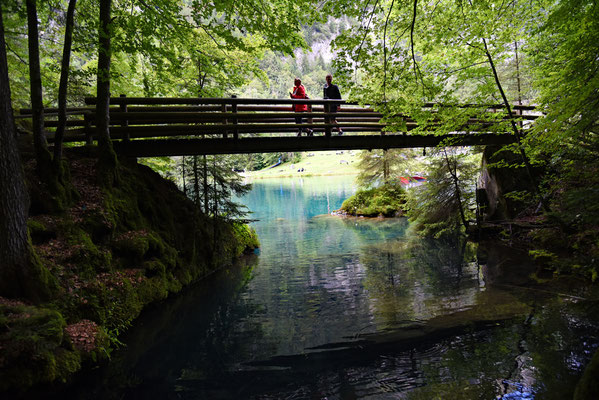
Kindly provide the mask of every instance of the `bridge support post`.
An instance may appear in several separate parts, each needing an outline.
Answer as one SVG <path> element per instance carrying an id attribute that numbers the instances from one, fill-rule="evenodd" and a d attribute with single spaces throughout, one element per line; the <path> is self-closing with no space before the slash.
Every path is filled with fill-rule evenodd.
<path id="1" fill-rule="evenodd" d="M 90 146 L 93 145 L 92 123 L 92 121 L 91 112 L 85 112 L 84 115 L 84 128 L 86 145 Z"/>
<path id="2" fill-rule="evenodd" d="M 123 130 L 123 137 L 122 135 L 123 140 L 128 141 L 130 140 L 130 136 L 127 128 L 129 124 L 128 125 L 128 120 L 125 116 L 121 121 L 121 125 L 124 129 Z M 128 103 L 124 102 L 120 104 L 120 110 L 123 114 L 127 112 L 127 104 Z M 120 98 L 126 99 L 126 95 L 121 93 Z"/>
<path id="3" fill-rule="evenodd" d="M 228 112 L 227 111 L 227 104 L 225 103 L 223 103 L 221 107 L 221 111 L 224 113 Z M 225 117 L 222 122 L 225 125 L 229 124 L 228 123 L 228 119 Z M 228 132 L 226 131 L 224 131 L 223 136 L 223 137 L 225 140 L 228 136 Z"/>
<path id="4" fill-rule="evenodd" d="M 237 96 L 235 95 L 231 95 L 232 101 L 232 111 L 233 115 L 232 122 L 235 125 L 239 124 L 238 123 L 238 119 L 237 115 L 238 107 L 237 100 L 236 102 Z M 235 127 L 233 132 L 233 136 L 236 141 L 238 138 L 239 132 L 237 128 Z"/>
<path id="5" fill-rule="evenodd" d="M 324 105 L 325 119 L 324 117 L 325 125 L 325 136 L 329 138 L 331 137 L 331 129 L 330 125 L 331 123 L 331 119 L 329 115 L 331 109 L 330 104 L 331 103 L 325 102 Z"/>

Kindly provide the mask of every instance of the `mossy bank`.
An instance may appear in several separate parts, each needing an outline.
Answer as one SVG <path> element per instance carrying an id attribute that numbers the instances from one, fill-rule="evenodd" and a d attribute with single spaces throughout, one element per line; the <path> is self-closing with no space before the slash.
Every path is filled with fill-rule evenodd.
<path id="1" fill-rule="evenodd" d="M 108 189 L 97 184 L 96 159 L 79 152 L 71 152 L 68 156 L 74 199 L 69 206 L 57 208 L 47 189 L 35 177 L 33 162 L 26 165 L 31 202 L 28 225 L 32 243 L 41 262 L 49 272 L 53 295 L 49 301 L 34 305 L 16 300 L 0 298 L 0 392 L 20 393 L 36 385 L 67 380 L 86 363 L 92 364 L 108 356 L 119 336 L 134 320 L 145 306 L 178 292 L 187 285 L 232 262 L 244 253 L 259 246 L 255 232 L 246 225 L 207 217 L 171 182 L 164 179 L 149 168 L 132 161 L 122 161 L 117 167 L 115 183 Z"/>

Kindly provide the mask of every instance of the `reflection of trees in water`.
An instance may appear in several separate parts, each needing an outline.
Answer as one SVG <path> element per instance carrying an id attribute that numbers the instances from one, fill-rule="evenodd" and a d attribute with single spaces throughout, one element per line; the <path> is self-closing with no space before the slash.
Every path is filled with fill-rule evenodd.
<path id="1" fill-rule="evenodd" d="M 351 336 L 372 328 L 372 316 L 370 299 L 364 289 L 363 282 L 365 272 L 359 254 L 366 244 L 401 235 L 406 224 L 406 220 L 380 221 L 363 221 L 355 220 L 351 223 L 336 216 L 320 215 L 309 219 L 304 225 L 294 229 L 291 221 L 278 221 L 278 226 L 269 228 L 267 244 L 262 250 L 259 272 L 250 286 L 250 290 L 253 301 L 263 305 L 265 311 L 262 318 L 265 340 L 278 340 L 278 354 L 295 354 L 303 352 L 305 348 L 343 340 L 345 336 Z"/>
<path id="2" fill-rule="evenodd" d="M 138 398 L 166 398 L 172 390 L 176 380 L 184 376 L 220 376 L 241 355 L 253 351 L 245 336 L 235 336 L 236 324 L 244 320 L 247 336 L 258 338 L 263 335 L 261 323 L 248 320 L 246 316 L 258 313 L 259 309 L 242 295 L 253 275 L 253 268 L 258 264 L 258 257 L 252 256 L 241 260 L 240 264 L 219 272 L 196 285 L 185 290 L 177 296 L 168 299 L 155 308 L 145 312 L 127 334 L 125 339 L 126 347 L 112 355 L 112 360 L 103 370 L 98 371 L 87 379 L 83 379 L 63 397 L 70 398 L 111 399 L 121 398 L 126 390 L 133 390 Z"/>
<path id="3" fill-rule="evenodd" d="M 363 247 L 361 260 L 366 270 L 365 285 L 374 304 L 377 321 L 387 327 L 402 325 L 414 320 L 427 319 L 436 315 L 459 310 L 474 303 L 476 294 L 479 290 L 477 267 L 472 246 L 462 242 L 451 243 L 411 238 L 407 238 L 369 246 Z"/>
<path id="4" fill-rule="evenodd" d="M 419 400 L 439 398 L 448 399 L 494 399 L 503 392 L 502 383 L 510 377 L 515 364 L 514 360 L 520 353 L 518 345 L 522 333 L 516 324 L 505 327 L 499 327 L 491 331 L 487 330 L 478 332 L 464 334 L 442 341 L 439 345 L 443 352 L 439 361 L 433 364 L 424 364 L 422 370 L 426 377 L 427 386 L 415 390 L 409 393 L 407 400 Z"/>
<path id="5" fill-rule="evenodd" d="M 411 391 L 406 399 L 415 400 L 436 398 L 451 399 L 474 398 L 533 398 L 529 397 L 501 397 L 509 393 L 526 392 L 534 394 L 534 398 L 551 399 L 562 399 L 571 398 L 584 367 L 589 361 L 596 347 L 599 328 L 599 312 L 594 302 L 580 301 L 572 302 L 553 296 L 541 295 L 532 300 L 537 305 L 529 316 L 523 315 L 488 330 L 456 336 L 440 343 L 444 350 L 439 362 L 423 368 L 428 386 Z"/>

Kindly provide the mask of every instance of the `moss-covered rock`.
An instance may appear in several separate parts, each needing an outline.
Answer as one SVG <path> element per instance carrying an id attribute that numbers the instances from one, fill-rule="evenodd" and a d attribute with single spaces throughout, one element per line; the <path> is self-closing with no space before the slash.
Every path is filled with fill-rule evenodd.
<path id="1" fill-rule="evenodd" d="M 72 373 L 80 368 L 79 355 L 61 346 L 65 343 L 64 330 L 66 323 L 61 314 L 55 310 L 15 303 L 11 304 L 3 301 L 0 304 L 0 345 L 2 352 L 0 359 L 0 391 L 17 388 L 26 388 L 41 383 L 51 382 L 57 379 L 64 380 Z"/>
<path id="2" fill-rule="evenodd" d="M 28 229 L 33 243 L 36 244 L 44 243 L 57 236 L 56 227 L 49 223 L 38 218 L 30 218 L 27 222 Z"/>

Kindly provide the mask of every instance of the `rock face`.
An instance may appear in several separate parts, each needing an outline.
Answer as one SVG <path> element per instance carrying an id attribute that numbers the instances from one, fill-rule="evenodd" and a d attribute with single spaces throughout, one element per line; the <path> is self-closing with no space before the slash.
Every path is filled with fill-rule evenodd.
<path id="1" fill-rule="evenodd" d="M 519 166 L 521 162 L 520 155 L 497 146 L 486 146 L 483 155 L 481 173 L 478 180 L 477 189 L 477 200 L 481 208 L 481 216 L 484 221 L 496 221 L 515 218 L 523 209 L 525 203 L 518 192 L 526 190 L 530 186 L 528 177 L 524 168 Z"/>

